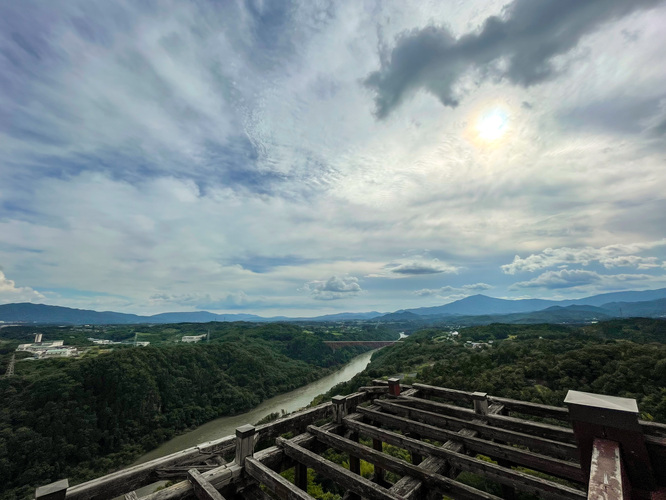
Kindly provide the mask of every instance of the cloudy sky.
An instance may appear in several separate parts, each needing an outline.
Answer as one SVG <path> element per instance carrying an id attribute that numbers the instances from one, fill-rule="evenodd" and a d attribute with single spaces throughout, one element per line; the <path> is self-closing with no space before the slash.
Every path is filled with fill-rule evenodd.
<path id="1" fill-rule="evenodd" d="M 575 298 L 609 291 L 666 288 L 666 3 L 651 0 L 377 1 L 156 1 L 0 1 L 0 303 L 28 301 L 66 306 L 139 313 L 190 310 L 306 315 L 342 311 L 384 311 L 441 304 L 477 293 L 500 297 Z"/>

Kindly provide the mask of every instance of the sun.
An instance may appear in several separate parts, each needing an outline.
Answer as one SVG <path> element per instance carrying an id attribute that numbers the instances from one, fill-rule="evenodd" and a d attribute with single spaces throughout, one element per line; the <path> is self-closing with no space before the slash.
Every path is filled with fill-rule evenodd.
<path id="1" fill-rule="evenodd" d="M 481 115 L 476 125 L 476 129 L 479 138 L 485 141 L 493 141 L 497 140 L 503 136 L 507 129 L 508 123 L 508 115 L 502 110 L 496 108 Z"/>

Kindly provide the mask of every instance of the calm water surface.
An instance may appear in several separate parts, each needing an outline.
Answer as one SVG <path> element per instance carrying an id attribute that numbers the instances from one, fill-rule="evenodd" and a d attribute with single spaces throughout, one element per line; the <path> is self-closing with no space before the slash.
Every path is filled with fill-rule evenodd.
<path id="1" fill-rule="evenodd" d="M 318 395 L 326 392 L 339 383 L 347 381 L 366 368 L 374 351 L 370 351 L 356 357 L 341 369 L 323 378 L 290 392 L 266 400 L 254 409 L 242 414 L 218 418 L 182 435 L 176 437 L 141 457 L 135 464 L 139 464 L 160 457 L 194 446 L 201 443 L 234 434 L 237 427 L 248 423 L 254 424 L 271 413 L 284 411 L 290 413 L 306 406 Z"/>

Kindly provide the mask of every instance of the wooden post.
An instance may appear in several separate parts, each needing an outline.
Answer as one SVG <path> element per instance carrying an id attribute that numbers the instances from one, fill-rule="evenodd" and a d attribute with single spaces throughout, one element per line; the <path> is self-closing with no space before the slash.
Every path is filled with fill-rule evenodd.
<path id="1" fill-rule="evenodd" d="M 383 485 L 384 481 L 384 470 L 376 465 L 375 463 L 374 468 L 374 481 L 378 484 Z M 383 441 L 376 438 L 372 438 L 373 449 L 380 452 L 383 452 Z"/>
<path id="2" fill-rule="evenodd" d="M 477 391 L 472 394 L 474 409 L 474 411 L 477 415 L 484 416 L 488 415 L 489 402 L 487 393 Z M 515 497 L 515 488 L 509 485 L 501 484 L 502 498 L 509 500 L 513 500 Z M 511 464 L 507 460 L 499 459 L 497 461 L 499 465 L 510 468 Z"/>
<path id="3" fill-rule="evenodd" d="M 480 415 L 484 415 L 484 416 L 488 414 L 488 402 L 487 393 L 483 392 L 474 392 L 472 395 L 473 399 L 474 409 L 475 413 Z"/>
<path id="4" fill-rule="evenodd" d="M 307 492 L 307 485 L 308 481 L 307 474 L 307 466 L 298 462 L 295 466 L 295 485 L 302 490 Z"/>
<path id="5" fill-rule="evenodd" d="M 389 394 L 393 396 L 399 396 L 400 394 L 400 379 L 398 378 L 389 378 L 388 380 L 389 390 Z"/>
<path id="6" fill-rule="evenodd" d="M 332 398 L 333 407 L 334 411 L 334 419 L 336 423 L 341 424 L 345 415 L 346 409 L 346 398 L 343 396 L 337 395 Z"/>
<path id="7" fill-rule="evenodd" d="M 236 442 L 235 463 L 240 466 L 244 465 L 245 458 L 249 456 L 253 456 L 254 442 L 254 438 L 256 430 L 254 426 L 247 424 L 236 429 Z"/>
<path id="8" fill-rule="evenodd" d="M 618 460 L 622 459 L 628 481 L 623 483 L 624 491 L 628 485 L 633 490 L 654 491 L 656 487 L 654 476 L 644 437 L 638 421 L 638 408 L 635 399 L 608 396 L 569 390 L 564 402 L 568 405 L 571 422 L 578 446 L 582 471 L 589 477 L 590 484 L 599 477 L 610 477 L 620 466 Z M 594 452 L 596 455 L 596 474 L 592 467 Z M 598 438 L 604 441 L 599 443 L 595 452 L 595 442 Z M 616 451 L 622 455 L 615 459 L 614 455 Z M 608 468 L 599 472 L 599 466 Z M 607 441 L 616 443 L 608 445 Z"/>
<path id="9" fill-rule="evenodd" d="M 64 479 L 59 481 L 43 486 L 37 488 L 35 494 L 35 500 L 64 500 L 66 497 L 66 492 L 69 487 L 68 483 L 68 479 Z"/>

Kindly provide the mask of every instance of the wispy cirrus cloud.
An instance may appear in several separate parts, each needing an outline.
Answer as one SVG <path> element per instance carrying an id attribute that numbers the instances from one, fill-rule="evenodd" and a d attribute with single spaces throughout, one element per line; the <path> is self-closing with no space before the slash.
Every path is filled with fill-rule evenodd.
<path id="1" fill-rule="evenodd" d="M 666 3 L 606 1 L 388 2 L 218 2 L 68 0 L 47 2 L 3 2 L 0 7 L 0 261 L 17 290 L 28 284 L 52 303 L 148 314 L 171 309 L 242 308 L 261 314 L 337 312 L 351 303 L 360 310 L 395 310 L 406 306 L 435 305 L 446 294 L 470 294 L 464 283 L 491 283 L 497 295 L 511 294 L 512 275 L 585 266 L 658 275 L 664 265 L 666 245 L 597 253 L 602 247 L 663 238 L 666 207 L 663 145 L 666 48 L 662 42 Z M 479 119 L 500 106 L 506 113 L 506 135 L 492 143 L 478 140 Z M 531 293 L 555 296 L 548 288 L 528 288 Z M 562 254 L 590 248 L 592 256 Z M 558 255 L 540 256 L 547 247 Z"/>

